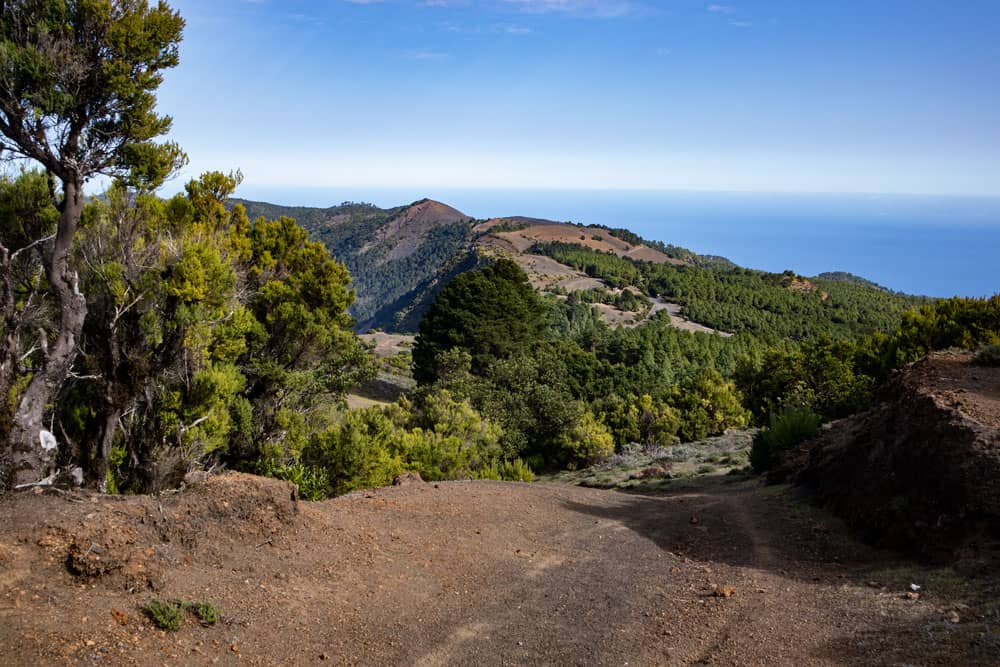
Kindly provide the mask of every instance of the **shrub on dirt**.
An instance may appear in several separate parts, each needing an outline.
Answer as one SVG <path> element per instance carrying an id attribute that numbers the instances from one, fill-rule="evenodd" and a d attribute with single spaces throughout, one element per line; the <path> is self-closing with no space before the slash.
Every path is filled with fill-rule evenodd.
<path id="1" fill-rule="evenodd" d="M 255 473 L 293 483 L 298 487 L 300 497 L 305 500 L 320 500 L 330 495 L 331 489 L 330 477 L 324 468 L 317 466 L 305 465 L 299 462 L 287 462 L 276 456 L 268 456 L 257 461 L 255 465 Z"/>
<path id="2" fill-rule="evenodd" d="M 809 409 L 802 407 L 790 407 L 779 413 L 772 413 L 769 428 L 762 429 L 754 438 L 750 454 L 750 463 L 755 471 L 762 472 L 769 470 L 774 464 L 775 454 L 787 450 L 816 435 L 822 422 L 822 417 Z"/>
<path id="3" fill-rule="evenodd" d="M 218 608 L 210 601 L 197 601 L 190 604 L 190 608 L 198 618 L 203 625 L 209 626 L 217 624 L 221 619 L 221 614 Z"/>
<path id="4" fill-rule="evenodd" d="M 1000 367 L 1000 345 L 990 345 L 981 349 L 975 354 L 970 363 L 977 366 L 990 367 Z"/>
<path id="5" fill-rule="evenodd" d="M 153 598 L 146 605 L 145 610 L 148 616 L 157 627 L 164 630 L 175 631 L 179 629 L 183 615 L 183 604 L 177 601 L 173 602 Z"/>

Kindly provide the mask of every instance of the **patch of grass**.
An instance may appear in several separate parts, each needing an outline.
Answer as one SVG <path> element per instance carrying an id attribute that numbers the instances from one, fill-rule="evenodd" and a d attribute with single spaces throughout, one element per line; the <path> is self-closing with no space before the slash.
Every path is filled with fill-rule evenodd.
<path id="1" fill-rule="evenodd" d="M 180 602 L 171 602 L 153 598 L 146 605 L 145 610 L 148 616 L 157 627 L 164 630 L 175 631 L 179 629 L 183 615 L 183 604 Z"/>

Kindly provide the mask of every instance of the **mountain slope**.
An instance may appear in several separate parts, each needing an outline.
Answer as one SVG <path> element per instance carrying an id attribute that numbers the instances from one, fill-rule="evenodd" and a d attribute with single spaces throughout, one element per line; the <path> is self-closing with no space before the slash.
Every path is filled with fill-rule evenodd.
<path id="1" fill-rule="evenodd" d="M 244 200 L 233 200 L 233 204 L 243 204 L 251 218 L 288 216 L 296 218 L 312 237 L 324 243 L 335 257 L 346 265 L 351 274 L 356 292 L 352 313 L 358 321 L 357 329 L 382 328 L 393 331 L 412 331 L 438 288 L 452 276 L 476 265 L 473 243 L 472 219 L 456 209 L 425 198 L 407 206 L 382 209 L 369 204 L 347 203 L 325 209 L 281 206 Z"/>
<path id="2" fill-rule="evenodd" d="M 346 203 L 326 209 L 284 206 L 241 200 L 251 218 L 292 216 L 349 268 L 358 297 L 352 309 L 361 331 L 376 327 L 392 332 L 414 332 L 440 287 L 458 274 L 499 256 L 510 257 L 524 269 L 536 290 L 593 305 L 599 317 L 610 326 L 635 327 L 658 315 L 689 331 L 752 334 L 800 339 L 821 333 L 850 336 L 893 327 L 900 312 L 921 302 L 917 299 L 896 294 L 862 279 L 834 272 L 809 280 L 791 273 L 773 274 L 741 268 L 724 258 L 697 254 L 678 246 L 647 241 L 627 229 L 573 224 L 527 217 L 511 217 L 477 220 L 441 202 L 425 199 L 403 206 L 383 210 L 370 204 Z"/>

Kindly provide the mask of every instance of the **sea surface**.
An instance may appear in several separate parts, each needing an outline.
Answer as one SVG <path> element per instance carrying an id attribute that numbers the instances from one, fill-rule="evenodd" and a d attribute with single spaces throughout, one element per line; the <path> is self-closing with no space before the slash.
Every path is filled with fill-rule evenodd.
<path id="1" fill-rule="evenodd" d="M 238 196 L 280 204 L 325 207 L 345 201 L 364 201 L 388 208 L 430 196 L 477 218 L 517 215 L 627 228 L 644 237 L 684 247 L 698 253 L 724 256 L 742 266 L 778 272 L 788 269 L 809 277 L 825 271 L 848 271 L 894 290 L 919 295 L 985 297 L 1000 292 L 1000 198 L 875 195 L 789 194 L 715 192 L 461 189 L 435 188 L 413 189 L 293 189 L 241 188 Z"/>

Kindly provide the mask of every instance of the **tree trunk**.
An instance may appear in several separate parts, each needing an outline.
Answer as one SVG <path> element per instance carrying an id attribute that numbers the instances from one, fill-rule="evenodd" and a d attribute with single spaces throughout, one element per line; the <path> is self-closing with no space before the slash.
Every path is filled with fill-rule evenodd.
<path id="1" fill-rule="evenodd" d="M 47 270 L 53 301 L 60 315 L 54 343 L 42 342 L 45 348 L 41 367 L 35 373 L 20 399 L 13 418 L 9 437 L 11 450 L 10 461 L 11 470 L 6 481 L 15 485 L 30 483 L 41 480 L 57 454 L 55 436 L 45 428 L 44 420 L 61 387 L 68 377 L 78 351 L 78 342 L 86 314 L 86 300 L 79 291 L 77 275 L 70 266 L 70 257 L 74 239 L 83 208 L 82 183 L 80 179 L 63 180 L 64 198 L 50 261 Z"/>
<path id="2" fill-rule="evenodd" d="M 109 408 L 105 419 L 98 450 L 96 460 L 93 466 L 94 482 L 101 493 L 106 493 L 108 488 L 109 459 L 118 425 L 118 421 L 122 413 L 121 409 Z"/>

